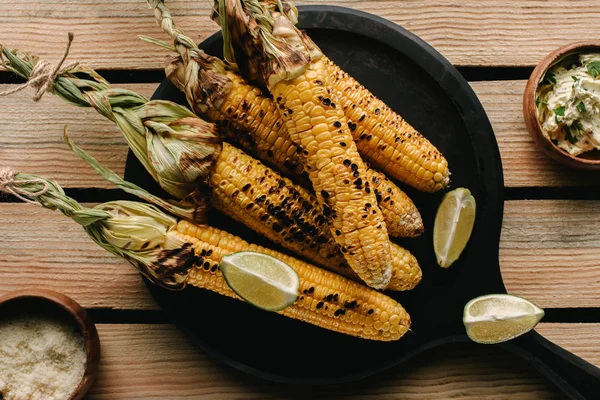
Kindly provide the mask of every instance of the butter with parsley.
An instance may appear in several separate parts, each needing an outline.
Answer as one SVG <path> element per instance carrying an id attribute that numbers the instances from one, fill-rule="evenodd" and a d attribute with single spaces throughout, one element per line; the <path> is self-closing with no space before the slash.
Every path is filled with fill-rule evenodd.
<path id="1" fill-rule="evenodd" d="M 551 139 L 557 146 L 573 155 L 577 155 L 595 149 L 600 149 L 600 54 L 581 54 L 568 57 L 551 67 L 538 87 L 536 95 L 537 116 L 545 135 Z"/>

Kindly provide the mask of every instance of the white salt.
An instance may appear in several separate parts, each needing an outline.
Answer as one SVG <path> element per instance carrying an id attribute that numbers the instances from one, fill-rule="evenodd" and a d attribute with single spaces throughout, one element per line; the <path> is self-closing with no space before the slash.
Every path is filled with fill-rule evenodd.
<path id="1" fill-rule="evenodd" d="M 0 321 L 0 397 L 4 400 L 66 400 L 71 396 L 83 378 L 86 361 L 85 341 L 74 324 L 57 318 L 30 315 L 8 318 Z"/>

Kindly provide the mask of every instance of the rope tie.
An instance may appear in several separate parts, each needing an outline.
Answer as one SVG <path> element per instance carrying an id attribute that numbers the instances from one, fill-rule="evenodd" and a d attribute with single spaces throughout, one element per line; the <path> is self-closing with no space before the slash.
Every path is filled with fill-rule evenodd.
<path id="1" fill-rule="evenodd" d="M 39 190 L 35 192 L 31 192 L 23 189 L 15 185 L 15 178 L 18 173 L 9 168 L 0 168 L 0 192 L 8 193 L 16 197 L 25 202 L 32 204 L 40 204 L 36 201 L 32 200 L 26 197 L 36 198 L 45 194 L 49 188 L 49 184 L 42 179 L 19 180 L 18 184 L 41 184 L 43 187 Z"/>
<path id="2" fill-rule="evenodd" d="M 26 83 L 8 91 L 0 92 L 0 96 L 7 96 L 21 91 L 31 86 L 35 89 L 33 100 L 37 103 L 46 92 L 51 92 L 53 88 L 54 82 L 58 76 L 63 74 L 77 66 L 77 62 L 71 64 L 61 69 L 61 68 L 67 57 L 74 37 L 73 33 L 69 32 L 67 46 L 61 59 L 57 65 L 53 67 L 48 61 L 38 61 L 33 67 L 29 79 Z"/>

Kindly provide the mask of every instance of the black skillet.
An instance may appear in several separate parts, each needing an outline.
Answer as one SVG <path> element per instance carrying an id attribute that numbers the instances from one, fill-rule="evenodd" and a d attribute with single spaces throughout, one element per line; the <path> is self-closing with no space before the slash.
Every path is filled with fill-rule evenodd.
<path id="1" fill-rule="evenodd" d="M 463 307 L 472 298 L 485 294 L 506 292 L 499 269 L 498 248 L 503 209 L 503 176 L 499 152 L 493 131 L 482 107 L 469 85 L 445 58 L 416 36 L 387 20 L 362 12 L 332 6 L 308 6 L 300 8 L 300 26 L 305 29 L 327 55 L 404 117 L 435 144 L 447 158 L 452 172 L 452 187 L 468 187 L 477 200 L 477 219 L 469 245 L 460 260 L 447 270 L 437 267 L 433 252 L 431 232 L 434 215 L 443 193 L 425 194 L 406 189 L 422 212 L 427 231 L 421 238 L 400 241 L 416 255 L 423 269 L 423 280 L 416 290 L 406 293 L 389 293 L 403 304 L 413 319 L 412 331 L 399 341 L 388 343 L 371 342 L 327 331 L 274 314 L 261 311 L 244 303 L 193 288 L 174 293 L 149 285 L 149 289 L 158 303 L 181 329 L 203 350 L 234 368 L 264 379 L 297 384 L 328 384 L 357 380 L 403 363 L 419 353 L 443 344 L 467 341 L 462 322 Z M 534 331 L 524 336 L 500 346 L 524 357 L 572 398 L 600 398 L 600 370 L 548 341 Z M 274 246 L 234 221 L 215 214 L 210 216 L 210 223 L 258 243 Z M 130 153 L 127 164 L 126 178 L 159 193 L 157 186 Z M 185 98 L 167 81 L 163 81 L 154 94 L 154 98 L 172 100 L 186 105 Z M 217 33 L 202 43 L 201 47 L 210 54 L 221 56 L 222 37 Z"/>

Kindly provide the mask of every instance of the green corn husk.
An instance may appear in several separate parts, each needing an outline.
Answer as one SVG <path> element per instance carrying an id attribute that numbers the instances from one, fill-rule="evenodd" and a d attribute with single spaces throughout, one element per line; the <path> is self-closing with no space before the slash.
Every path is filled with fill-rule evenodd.
<path id="1" fill-rule="evenodd" d="M 146 201 L 160 207 L 173 215 L 192 221 L 205 221 L 204 215 L 209 201 L 199 191 L 195 191 L 180 202 L 168 201 L 151 194 L 144 189 L 130 182 L 126 181 L 111 170 L 103 166 L 93 157 L 73 143 L 68 136 L 65 128 L 64 138 L 67 144 L 74 152 L 78 156 L 89 165 L 106 180 L 114 184 L 121 189 Z"/>
<path id="2" fill-rule="evenodd" d="M 128 201 L 116 201 L 104 203 L 91 208 L 85 207 L 65 194 L 62 188 L 55 182 L 40 176 L 20 173 L 8 173 L 5 168 L 0 175 L 5 180 L 0 182 L 0 192 L 13 193 L 17 191 L 20 196 L 51 210 L 58 210 L 82 226 L 93 241 L 108 251 L 127 260 L 153 283 L 169 289 L 184 289 L 189 268 L 193 267 L 196 258 L 192 243 L 184 242 L 169 231 L 176 225 L 177 220 L 167 215 L 152 205 Z"/>
<path id="3" fill-rule="evenodd" d="M 203 197 L 198 194 L 199 186 L 209 176 L 212 166 L 220 153 L 222 143 L 216 133 L 215 125 L 201 120 L 185 107 L 169 101 L 156 100 L 152 101 L 130 90 L 114 88 L 89 67 L 77 66 L 58 75 L 51 92 L 72 104 L 83 107 L 92 107 L 102 115 L 117 124 L 133 152 L 147 170 L 166 192 L 178 199 L 198 199 Z M 18 50 L 12 52 L 2 46 L 0 53 L 2 64 L 8 69 L 26 79 L 30 78 L 33 67 L 39 60 L 35 57 Z M 197 205 L 194 214 L 178 215 L 189 220 L 193 215 L 199 217 L 202 213 L 203 204 Z M 180 209 L 191 209 L 195 204 L 190 203 Z"/>

